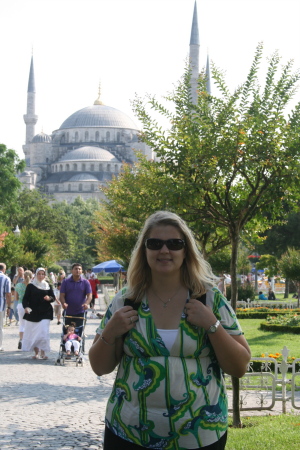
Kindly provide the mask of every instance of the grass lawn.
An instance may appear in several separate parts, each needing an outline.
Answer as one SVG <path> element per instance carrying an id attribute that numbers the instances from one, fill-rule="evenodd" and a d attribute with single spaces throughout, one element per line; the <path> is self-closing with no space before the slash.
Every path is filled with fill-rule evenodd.
<path id="1" fill-rule="evenodd" d="M 229 428 L 226 450 L 257 450 L 262 449 L 266 450 L 270 449 L 283 450 L 295 450 L 300 448 L 300 414 L 298 410 L 295 414 L 258 416 L 244 417 L 242 420 L 244 427 L 240 429 L 234 428 Z"/>
<path id="2" fill-rule="evenodd" d="M 252 352 L 252 357 L 259 356 L 264 353 L 266 356 L 271 353 L 274 354 L 278 352 L 280 353 L 285 345 L 290 350 L 289 355 L 299 359 L 300 357 L 299 335 L 288 333 L 267 332 L 259 329 L 260 324 L 264 319 L 239 319 L 239 321 Z"/>

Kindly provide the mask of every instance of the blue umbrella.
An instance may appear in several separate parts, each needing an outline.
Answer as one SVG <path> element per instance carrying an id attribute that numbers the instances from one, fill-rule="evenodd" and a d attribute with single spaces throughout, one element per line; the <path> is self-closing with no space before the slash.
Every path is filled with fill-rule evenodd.
<path id="1" fill-rule="evenodd" d="M 123 269 L 123 266 L 115 261 L 116 260 L 111 260 L 99 264 L 93 267 L 92 270 L 96 273 L 104 271 L 107 272 L 118 272 Z"/>

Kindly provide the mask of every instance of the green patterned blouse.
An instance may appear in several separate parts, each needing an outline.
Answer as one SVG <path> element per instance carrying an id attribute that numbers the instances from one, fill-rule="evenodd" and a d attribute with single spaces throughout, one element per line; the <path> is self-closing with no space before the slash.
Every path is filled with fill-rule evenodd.
<path id="1" fill-rule="evenodd" d="M 138 310 L 139 320 L 136 325 L 126 336 L 124 342 L 124 353 L 118 369 L 113 389 L 107 405 L 106 416 L 106 425 L 110 430 L 121 438 L 147 448 L 176 450 L 193 449 L 209 445 L 217 441 L 226 432 L 228 411 L 226 390 L 221 372 L 212 347 L 205 331 L 188 323 L 183 311 L 176 339 L 170 352 L 166 347 L 155 326 L 147 301 L 145 296 Z M 206 305 L 211 307 L 215 315 L 221 322 L 224 329 L 231 335 L 240 335 L 242 332 L 234 312 L 228 302 L 216 288 L 208 289 L 206 296 Z M 124 305 L 126 290 L 122 289 L 115 297 L 109 307 L 97 331 L 100 335 L 114 312 Z"/>

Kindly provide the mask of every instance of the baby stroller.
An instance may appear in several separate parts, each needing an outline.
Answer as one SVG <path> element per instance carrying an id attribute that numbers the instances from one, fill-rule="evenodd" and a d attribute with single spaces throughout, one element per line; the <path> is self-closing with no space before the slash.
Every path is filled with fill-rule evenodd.
<path id="1" fill-rule="evenodd" d="M 83 317 L 74 316 L 70 316 L 64 315 L 63 318 L 63 324 L 59 352 L 56 360 L 55 365 L 65 365 L 65 361 L 75 363 L 77 367 L 79 365 L 83 366 L 83 357 L 85 349 L 85 336 L 84 332 L 86 323 L 86 311 Z M 75 356 L 73 344 L 72 346 L 70 355 L 67 355 L 65 346 L 65 342 L 63 338 L 67 331 L 67 326 L 72 323 L 76 324 L 75 325 L 75 333 L 82 339 L 79 343 L 79 348 L 78 355 Z"/>

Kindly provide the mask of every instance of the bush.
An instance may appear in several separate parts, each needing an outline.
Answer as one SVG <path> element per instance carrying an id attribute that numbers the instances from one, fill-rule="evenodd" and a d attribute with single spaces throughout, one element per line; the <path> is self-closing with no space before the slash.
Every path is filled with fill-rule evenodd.
<path id="1" fill-rule="evenodd" d="M 238 299 L 239 301 L 243 300 L 245 301 L 249 298 L 252 302 L 255 298 L 255 292 L 252 286 L 248 284 L 244 285 L 243 286 L 239 284 L 238 287 Z M 231 300 L 231 286 L 226 286 L 226 298 L 229 300 Z"/>

